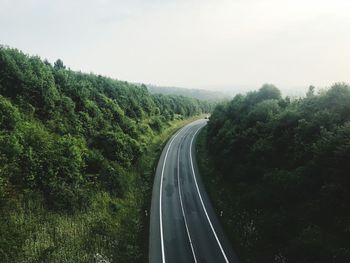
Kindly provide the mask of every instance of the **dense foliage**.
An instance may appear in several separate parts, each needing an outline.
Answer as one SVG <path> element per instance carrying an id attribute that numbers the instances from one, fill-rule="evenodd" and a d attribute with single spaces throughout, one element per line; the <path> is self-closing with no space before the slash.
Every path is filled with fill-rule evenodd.
<path id="1" fill-rule="evenodd" d="M 135 182 L 151 184 L 151 179 L 131 171 L 139 165 L 140 158 L 147 153 L 149 144 L 173 119 L 180 119 L 210 111 L 211 104 L 194 99 L 178 96 L 151 95 L 144 85 L 140 87 L 98 75 L 75 72 L 66 68 L 61 60 L 57 60 L 53 65 L 36 57 L 30 57 L 17 50 L 0 46 L 0 258 L 12 262 L 21 262 L 20 256 L 27 256 L 26 262 L 38 262 L 41 256 L 51 262 L 64 262 L 63 259 L 50 258 L 60 246 L 52 236 L 60 236 L 46 231 L 44 225 L 38 230 L 35 224 L 45 224 L 51 220 L 59 225 L 63 219 L 58 219 L 54 216 L 48 216 L 48 212 L 62 216 L 69 225 L 69 220 L 63 215 L 76 215 L 82 210 L 88 221 L 84 243 L 91 244 L 91 239 L 102 235 L 100 247 L 110 246 L 108 257 L 112 260 L 131 262 L 139 259 L 140 251 L 132 247 L 137 241 L 138 222 L 141 205 L 134 205 L 134 192 L 141 192 L 139 199 L 143 200 L 142 189 L 136 189 Z M 32 249 L 28 245 L 32 239 L 34 248 L 46 234 L 50 237 L 43 247 Z M 93 247 L 85 246 L 87 253 L 94 254 Z M 88 215 L 94 208 L 98 214 L 95 218 Z M 88 258 L 79 258 L 84 262 L 88 262 Z M 78 216 L 77 221 L 86 220 Z M 97 202 L 101 207 L 97 208 Z"/>
<path id="2" fill-rule="evenodd" d="M 228 103 L 217 106 L 210 119 L 207 131 L 207 140 L 210 155 L 214 162 L 217 171 L 215 180 L 221 189 L 216 189 L 220 196 L 219 209 L 224 210 L 226 226 L 238 255 L 242 262 L 293 262 L 297 263 L 324 262 L 350 262 L 350 211 L 348 207 L 350 199 L 350 87 L 345 84 L 336 84 L 329 89 L 316 94 L 312 85 L 305 98 L 291 101 L 288 97 L 282 98 L 279 90 L 271 85 L 265 85 L 258 91 L 236 96 Z"/>

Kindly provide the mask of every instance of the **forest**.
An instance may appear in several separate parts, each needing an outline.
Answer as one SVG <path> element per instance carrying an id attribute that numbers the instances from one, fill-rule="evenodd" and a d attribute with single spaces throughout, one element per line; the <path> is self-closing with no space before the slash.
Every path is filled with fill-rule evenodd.
<path id="1" fill-rule="evenodd" d="M 335 262 L 340 263 L 350 262 L 350 211 L 348 206 L 350 202 L 350 85 L 339 83 L 327 89 L 316 92 L 315 87 L 310 86 L 306 96 L 298 99 L 283 98 L 279 89 L 272 85 L 267 84 L 257 91 L 250 92 L 244 95 L 237 95 L 229 102 L 217 105 L 210 118 L 207 128 L 203 133 L 199 145 L 200 151 L 204 152 L 212 166 L 210 174 L 206 176 L 206 185 L 217 209 L 223 211 L 222 221 L 237 254 L 241 262 L 271 263 L 272 262 L 289 263 Z"/>
<path id="2" fill-rule="evenodd" d="M 138 86 L 99 75 L 78 72 L 67 69 L 62 60 L 58 59 L 53 65 L 37 56 L 30 56 L 16 49 L 0 46 L 0 262 L 140 262 L 144 256 L 143 235 L 148 227 L 142 218 L 150 200 L 150 191 L 153 180 L 152 165 L 156 160 L 153 151 L 157 146 L 161 150 L 161 142 L 156 139 L 167 134 L 174 125 L 191 117 L 212 110 L 212 103 L 181 96 L 150 94 L 145 85 Z"/>

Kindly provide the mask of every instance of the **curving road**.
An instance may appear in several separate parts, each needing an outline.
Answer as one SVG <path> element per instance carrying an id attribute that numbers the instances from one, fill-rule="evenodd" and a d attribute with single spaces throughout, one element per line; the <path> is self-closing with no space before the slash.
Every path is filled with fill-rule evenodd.
<path id="1" fill-rule="evenodd" d="M 234 263 L 238 261 L 225 236 L 202 184 L 197 167 L 195 155 L 195 139 L 200 129 L 206 125 L 206 120 L 198 120 L 187 125 L 173 135 L 165 147 L 161 155 L 156 172 L 153 189 L 152 198 L 150 224 L 149 263 L 166 263 L 206 262 L 225 263 L 230 262 Z"/>

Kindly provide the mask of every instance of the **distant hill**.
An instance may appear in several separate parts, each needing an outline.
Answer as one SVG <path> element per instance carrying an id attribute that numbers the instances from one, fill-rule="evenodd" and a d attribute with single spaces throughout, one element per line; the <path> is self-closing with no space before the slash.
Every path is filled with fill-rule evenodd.
<path id="1" fill-rule="evenodd" d="M 152 93 L 157 93 L 167 95 L 177 95 L 194 98 L 202 100 L 207 100 L 214 101 L 223 100 L 227 98 L 228 96 L 227 94 L 220 92 L 212 91 L 201 89 L 191 89 L 175 87 L 163 87 L 152 85 L 146 85 L 147 89 Z"/>

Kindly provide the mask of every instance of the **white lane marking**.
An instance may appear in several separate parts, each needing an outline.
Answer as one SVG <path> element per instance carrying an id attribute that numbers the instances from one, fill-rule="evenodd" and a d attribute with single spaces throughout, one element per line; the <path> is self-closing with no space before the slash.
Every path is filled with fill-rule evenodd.
<path id="1" fill-rule="evenodd" d="M 206 216 L 211 228 L 217 242 L 219 246 L 221 251 L 224 258 L 227 263 L 229 262 L 226 255 L 218 238 L 211 221 L 209 217 L 200 192 L 199 189 L 197 182 L 193 164 L 192 155 L 192 149 L 193 141 L 195 137 L 198 132 L 203 126 L 201 126 L 201 127 L 197 129 L 193 136 L 191 140 L 190 147 L 190 160 L 192 171 L 193 177 L 195 181 L 196 188 L 201 202 L 202 206 Z"/>
<path id="2" fill-rule="evenodd" d="M 179 158 L 180 154 L 181 146 L 183 142 L 184 141 L 182 141 L 179 146 L 177 157 L 177 172 L 178 186 L 178 190 L 180 199 L 180 203 L 186 229 L 187 233 L 187 234 L 191 248 L 195 263 L 197 263 L 197 261 L 193 245 L 188 226 L 187 221 L 184 210 L 182 198 L 181 192 L 180 179 L 180 162 Z"/>
<path id="3" fill-rule="evenodd" d="M 170 148 L 174 140 L 187 126 L 187 125 L 184 127 L 174 135 L 170 142 L 164 158 L 162 170 L 161 174 L 160 185 L 160 195 L 159 208 L 160 214 L 159 212 L 160 218 L 160 228 L 161 244 L 162 258 L 162 262 L 165 263 L 165 257 L 164 242 L 163 231 L 162 212 L 162 191 L 163 185 L 164 171 L 167 158 Z"/>

